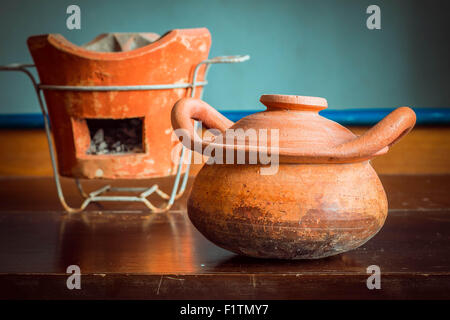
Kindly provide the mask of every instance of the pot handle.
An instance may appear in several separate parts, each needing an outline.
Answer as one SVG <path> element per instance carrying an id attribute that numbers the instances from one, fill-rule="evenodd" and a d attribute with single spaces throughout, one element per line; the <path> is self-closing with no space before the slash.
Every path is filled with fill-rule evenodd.
<path id="1" fill-rule="evenodd" d="M 221 133 L 225 133 L 225 130 L 231 127 L 234 123 L 228 119 L 207 103 L 199 99 L 193 98 L 181 98 L 174 106 L 171 113 L 171 118 L 173 129 L 184 146 L 192 150 L 203 150 L 210 142 L 204 140 L 198 136 L 193 124 L 193 120 L 201 121 L 203 126 L 207 127 L 209 129 L 218 129 Z"/>
<path id="2" fill-rule="evenodd" d="M 416 116 L 413 110 L 408 107 L 401 107 L 394 110 L 378 123 L 362 135 L 353 140 L 337 146 L 334 151 L 338 158 L 345 158 L 366 157 L 366 156 L 383 154 L 387 151 L 389 147 L 396 143 L 414 127 L 416 120 Z"/>

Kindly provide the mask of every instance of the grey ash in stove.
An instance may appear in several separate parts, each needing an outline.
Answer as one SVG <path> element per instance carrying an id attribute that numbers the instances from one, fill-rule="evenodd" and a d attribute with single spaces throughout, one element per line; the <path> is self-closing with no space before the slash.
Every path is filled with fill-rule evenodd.
<path id="1" fill-rule="evenodd" d="M 130 118 L 128 119 L 86 119 L 90 134 L 91 143 L 86 153 L 92 155 L 114 154 L 141 153 L 143 152 L 142 138 L 142 118 Z"/>

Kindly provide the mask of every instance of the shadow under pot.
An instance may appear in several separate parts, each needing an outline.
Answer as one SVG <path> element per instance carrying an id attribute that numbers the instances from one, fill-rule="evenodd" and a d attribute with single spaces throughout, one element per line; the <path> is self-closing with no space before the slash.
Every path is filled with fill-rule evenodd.
<path id="1" fill-rule="evenodd" d="M 388 210 L 387 198 L 382 185 L 375 171 L 369 163 L 369 159 L 386 153 L 390 146 L 411 130 L 415 123 L 415 114 L 410 108 L 402 107 L 395 110 L 363 135 L 358 137 L 344 127 L 319 115 L 319 111 L 327 107 L 327 102 L 324 98 L 280 95 L 263 95 L 260 100 L 267 107 L 266 111 L 255 113 L 233 123 L 203 101 L 189 98 L 178 101 L 172 111 L 172 122 L 174 129 L 183 129 L 182 141 L 185 146 L 212 156 L 196 177 L 188 202 L 188 214 L 195 227 L 208 239 L 219 246 L 236 253 L 252 257 L 288 259 L 315 259 L 335 255 L 361 246 L 378 232 L 384 224 Z M 192 119 L 201 121 L 205 127 L 217 129 L 214 139 L 203 139 L 193 130 Z M 234 163 L 226 165 L 228 152 L 228 160 L 234 159 Z M 240 156 L 241 164 L 235 162 Z"/>

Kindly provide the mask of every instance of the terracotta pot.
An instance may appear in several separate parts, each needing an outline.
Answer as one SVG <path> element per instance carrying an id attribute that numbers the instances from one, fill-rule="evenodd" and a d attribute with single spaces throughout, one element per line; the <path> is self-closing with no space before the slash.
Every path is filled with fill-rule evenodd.
<path id="1" fill-rule="evenodd" d="M 269 151 L 270 155 L 279 157 L 279 164 L 277 173 L 262 175 L 261 169 L 269 167 L 260 163 L 252 164 L 222 164 L 204 165 L 195 180 L 188 202 L 188 213 L 192 222 L 202 234 L 217 245 L 234 252 L 254 257 L 292 259 L 314 259 L 338 254 L 361 246 L 379 231 L 385 220 L 388 208 L 387 199 L 380 180 L 368 160 L 373 157 L 387 152 L 389 147 L 412 129 L 415 123 L 415 114 L 409 107 L 398 108 L 359 138 L 344 127 L 319 115 L 319 111 L 328 106 L 324 98 L 276 95 L 262 95 L 261 102 L 267 106 L 267 110 L 247 116 L 234 124 L 222 116 L 217 111 L 201 100 L 188 98 L 178 101 L 172 111 L 172 123 L 175 129 L 184 129 L 183 145 L 205 151 L 213 145 L 217 155 L 229 151 L 236 156 L 239 151 L 245 152 L 247 161 L 253 152 Z M 273 149 L 264 146 L 249 135 L 246 140 L 232 137 L 233 143 L 222 144 L 220 139 L 229 137 L 232 133 L 226 128 L 247 130 L 254 129 L 258 132 L 278 130 L 278 147 Z M 218 128 L 222 134 L 216 137 L 214 142 L 203 140 L 193 131 L 191 118 L 198 120 L 210 128 Z M 277 145 L 272 135 L 267 145 Z M 216 157 L 217 161 L 224 158 Z"/>
<path id="2" fill-rule="evenodd" d="M 178 142 L 172 139 L 172 129 L 170 121 L 170 112 L 173 105 L 179 99 L 190 95 L 191 88 L 143 91 L 61 91 L 48 89 L 44 91 L 57 153 L 59 175 L 80 178 L 145 178 L 175 174 L 177 164 L 172 159 L 171 152 Z M 137 34 L 130 36 L 124 34 L 102 35 L 83 47 L 70 43 L 63 36 L 56 34 L 33 36 L 28 39 L 28 46 L 36 66 L 42 85 L 79 86 L 124 86 L 187 83 L 192 81 L 194 69 L 200 61 L 207 59 L 212 38 L 207 28 L 195 29 L 173 30 L 160 37 L 154 34 Z M 142 152 L 117 155 L 95 155 L 87 153 L 93 136 L 89 133 L 87 119 L 130 119 L 137 118 L 142 122 Z M 203 81 L 205 67 L 201 67 L 196 81 Z M 196 97 L 200 97 L 202 87 L 196 89 Z M 100 52 L 92 50 L 104 50 L 105 46 L 111 52 Z"/>

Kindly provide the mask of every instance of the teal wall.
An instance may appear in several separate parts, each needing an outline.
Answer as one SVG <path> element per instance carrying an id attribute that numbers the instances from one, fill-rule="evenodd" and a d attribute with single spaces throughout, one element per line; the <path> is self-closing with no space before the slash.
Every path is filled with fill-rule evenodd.
<path id="1" fill-rule="evenodd" d="M 117 31 L 122 32 L 153 31 L 161 34 L 173 28 L 207 27 L 211 31 L 213 42 L 210 56 L 250 53 L 251 61 L 238 65 L 213 65 L 209 77 L 210 83 L 203 98 L 217 108 L 223 110 L 240 110 L 261 108 L 257 98 L 264 93 L 273 93 L 321 96 L 327 98 L 331 108 L 381 108 L 408 105 L 415 107 L 450 107 L 450 51 L 448 31 L 449 1 L 401 1 L 331 0 L 319 1 L 213 0 L 153 1 L 147 0 L 33 1 L 3 1 L 0 10 L 0 64 L 32 61 L 26 46 L 26 39 L 29 35 L 48 33 L 60 33 L 76 44 L 86 43 L 99 33 Z M 27 113 L 39 112 L 32 88 L 23 74 L 0 73 L 0 114 Z M 78 4 L 81 8 L 82 30 L 66 30 L 66 7 L 71 4 Z M 368 30 L 366 26 L 366 9 L 371 3 L 381 6 L 382 30 Z"/>

